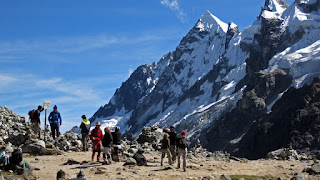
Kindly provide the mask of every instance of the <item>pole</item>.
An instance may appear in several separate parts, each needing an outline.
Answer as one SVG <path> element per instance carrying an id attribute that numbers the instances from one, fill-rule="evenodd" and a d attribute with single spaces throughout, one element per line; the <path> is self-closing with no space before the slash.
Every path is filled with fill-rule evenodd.
<path id="1" fill-rule="evenodd" d="M 44 142 L 46 142 L 46 132 L 47 122 L 46 121 L 47 109 L 45 109 L 45 122 L 44 135 Z"/>

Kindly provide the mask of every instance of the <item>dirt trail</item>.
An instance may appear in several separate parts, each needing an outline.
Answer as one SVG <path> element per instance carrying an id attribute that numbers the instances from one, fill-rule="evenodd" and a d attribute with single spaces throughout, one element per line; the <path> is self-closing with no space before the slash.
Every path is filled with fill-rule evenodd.
<path id="1" fill-rule="evenodd" d="M 284 179 L 289 179 L 297 172 L 301 172 L 306 166 L 311 164 L 311 162 L 300 162 L 282 161 L 264 160 L 250 161 L 246 163 L 242 163 L 234 161 L 229 162 L 211 161 L 200 162 L 188 161 L 188 165 L 187 172 L 183 172 L 182 169 L 176 169 L 176 164 L 169 166 L 166 158 L 165 162 L 165 166 L 160 167 L 160 154 L 155 158 L 147 153 L 145 154 L 149 162 L 147 167 L 134 166 L 128 167 L 123 166 L 124 162 L 114 163 L 111 165 L 103 165 L 99 163 L 91 161 L 91 152 L 74 152 L 56 156 L 55 156 L 35 156 L 25 155 L 25 160 L 31 163 L 35 167 L 40 168 L 40 171 L 34 171 L 34 175 L 43 179 L 47 180 L 56 178 L 56 173 L 61 169 L 65 171 L 67 175 L 67 178 L 75 178 L 80 169 L 83 169 L 88 180 L 116 179 L 120 178 L 133 179 L 201 179 L 208 176 L 219 179 L 222 174 L 233 175 L 264 176 L 281 177 Z M 70 157 L 77 162 L 87 161 L 89 163 L 69 165 L 64 165 Z M 313 177 L 308 177 L 311 179 L 317 179 Z"/>

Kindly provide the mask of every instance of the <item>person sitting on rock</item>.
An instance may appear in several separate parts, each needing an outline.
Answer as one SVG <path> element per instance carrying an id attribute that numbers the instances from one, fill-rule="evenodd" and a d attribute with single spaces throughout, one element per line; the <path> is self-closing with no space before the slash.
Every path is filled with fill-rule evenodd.
<path id="1" fill-rule="evenodd" d="M 111 149 L 112 141 L 113 143 L 113 138 L 110 131 L 108 127 L 106 127 L 104 131 L 105 131 L 104 137 L 102 141 L 103 149 L 103 158 L 105 162 L 105 163 L 110 164 L 112 163 Z M 108 162 L 106 161 L 108 158 Z"/>
<path id="2" fill-rule="evenodd" d="M 9 155 L 6 154 L 5 149 L 6 151 L 6 146 L 2 146 L 0 149 L 0 165 L 3 164 L 4 166 L 5 167 L 9 165 Z"/>
<path id="3" fill-rule="evenodd" d="M 82 115 L 82 119 L 83 119 L 81 124 L 80 126 L 82 138 L 83 151 L 86 152 L 84 151 L 88 151 L 89 146 L 88 143 L 90 128 L 90 121 L 86 119 L 86 116 L 84 115 Z"/>
<path id="4" fill-rule="evenodd" d="M 114 153 L 116 157 L 115 160 L 115 161 L 119 162 L 120 160 L 119 153 L 119 149 L 121 149 L 121 137 L 122 135 L 120 131 L 120 127 L 116 127 L 115 130 L 115 132 L 112 132 L 113 140 Z"/>
<path id="5" fill-rule="evenodd" d="M 179 170 L 180 166 L 180 158 L 182 155 L 183 163 L 183 169 L 185 173 L 186 171 L 186 165 L 187 149 L 187 143 L 188 145 L 186 138 L 186 132 L 183 132 L 182 131 L 180 139 L 179 137 L 177 141 L 178 155 L 178 165 L 177 167 Z"/>
<path id="6" fill-rule="evenodd" d="M 52 112 L 50 114 L 48 119 L 49 119 L 52 135 L 53 139 L 57 138 L 55 137 L 57 136 L 58 138 L 60 134 L 59 132 L 59 128 L 62 124 L 62 119 L 60 114 L 57 110 L 57 106 L 55 105 Z"/>
<path id="7" fill-rule="evenodd" d="M 97 162 L 101 161 L 100 160 L 102 145 L 103 134 L 100 128 L 101 125 L 99 121 L 98 123 L 97 121 L 96 126 L 91 132 L 90 138 L 93 142 L 93 146 L 92 161 L 94 160 L 95 152 L 97 152 Z"/>
<path id="8" fill-rule="evenodd" d="M 169 164 L 171 165 L 172 163 L 171 155 L 170 150 L 170 143 L 169 134 L 165 133 L 162 140 L 161 141 L 161 153 L 162 151 L 161 160 L 161 166 L 163 166 L 163 160 L 165 156 L 166 153 L 167 155 Z"/>

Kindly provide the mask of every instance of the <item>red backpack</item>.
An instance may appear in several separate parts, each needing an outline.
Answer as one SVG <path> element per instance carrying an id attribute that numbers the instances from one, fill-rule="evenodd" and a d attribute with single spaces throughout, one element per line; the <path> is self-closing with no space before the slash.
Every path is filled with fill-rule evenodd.
<path id="1" fill-rule="evenodd" d="M 33 122 L 34 122 L 34 118 L 35 120 L 34 116 L 35 110 L 30 110 L 28 114 L 29 116 L 30 121 Z"/>

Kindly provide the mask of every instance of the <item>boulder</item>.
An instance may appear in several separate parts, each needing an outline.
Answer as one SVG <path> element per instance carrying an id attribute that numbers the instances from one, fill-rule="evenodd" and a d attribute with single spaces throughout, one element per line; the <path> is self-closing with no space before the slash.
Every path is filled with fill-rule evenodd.
<path id="1" fill-rule="evenodd" d="M 319 175 L 320 173 L 320 164 L 318 163 L 314 164 L 310 167 L 312 168 L 310 168 L 306 171 L 311 175 Z"/>
<path id="2" fill-rule="evenodd" d="M 133 158 L 128 158 L 125 163 L 124 166 L 129 165 L 136 165 L 137 163 L 137 161 Z"/>
<path id="3" fill-rule="evenodd" d="M 138 153 L 135 153 L 133 157 L 136 161 L 138 166 L 143 166 L 147 165 L 147 162 L 145 156 L 143 155 L 144 151 L 140 149 L 136 152 Z"/>
<path id="4" fill-rule="evenodd" d="M 41 140 L 37 140 L 39 141 L 30 144 L 26 144 L 22 146 L 22 152 L 24 153 L 37 154 L 41 154 L 41 150 L 46 148 L 45 142 Z"/>
<path id="5" fill-rule="evenodd" d="M 306 176 L 304 174 L 300 173 L 297 173 L 294 175 L 295 176 L 290 179 L 292 180 L 307 180 Z"/>

